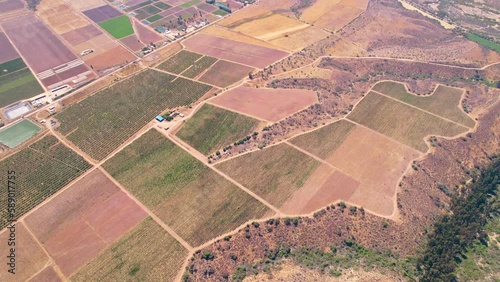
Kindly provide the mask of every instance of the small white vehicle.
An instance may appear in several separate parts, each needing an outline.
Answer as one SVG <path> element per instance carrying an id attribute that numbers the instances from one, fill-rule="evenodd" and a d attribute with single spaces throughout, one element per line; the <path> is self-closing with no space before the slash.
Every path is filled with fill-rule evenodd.
<path id="1" fill-rule="evenodd" d="M 92 49 L 88 49 L 83 51 L 82 51 L 80 55 L 83 56 L 93 53 L 95 51 Z"/>

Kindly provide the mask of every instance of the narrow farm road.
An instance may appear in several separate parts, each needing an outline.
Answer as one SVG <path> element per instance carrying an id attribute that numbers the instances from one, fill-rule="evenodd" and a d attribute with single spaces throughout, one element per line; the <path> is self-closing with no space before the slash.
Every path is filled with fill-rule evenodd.
<path id="1" fill-rule="evenodd" d="M 235 185 L 239 188 L 253 197 L 259 201 L 280 216 L 282 213 L 279 209 L 275 207 L 267 201 L 256 194 L 252 191 L 222 172 L 216 168 L 210 163 L 209 165 L 206 157 L 184 142 L 180 140 L 176 137 L 168 134 L 159 130 L 161 133 L 178 146 L 199 160 L 210 168 L 217 173 Z"/>
<path id="2" fill-rule="evenodd" d="M 105 175 L 118 187 L 126 194 L 139 206 L 157 223 L 165 230 L 184 247 L 191 252 L 194 248 L 190 245 L 172 229 L 168 226 L 155 214 L 147 207 L 130 193 L 115 179 L 105 170 L 100 166 L 97 168 Z"/>

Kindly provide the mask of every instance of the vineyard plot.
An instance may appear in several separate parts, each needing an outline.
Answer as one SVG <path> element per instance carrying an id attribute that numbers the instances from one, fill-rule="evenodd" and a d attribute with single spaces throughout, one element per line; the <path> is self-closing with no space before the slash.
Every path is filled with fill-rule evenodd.
<path id="1" fill-rule="evenodd" d="M 153 128 L 104 163 L 103 167 L 131 193 L 192 246 L 197 246 L 237 227 L 248 220 L 261 218 L 268 210 L 264 205 L 206 166 L 155 130 Z"/>
<path id="2" fill-rule="evenodd" d="M 108 155 L 161 112 L 168 108 L 188 105 L 196 101 L 212 88 L 208 85 L 181 78 L 175 78 L 174 76 L 153 70 L 147 70 L 139 74 L 102 91 L 64 110 L 56 116 L 61 124 L 58 131 L 64 135 L 72 142 L 91 157 L 100 161 Z"/>
<path id="3" fill-rule="evenodd" d="M 16 178 L 14 182 L 15 188 L 16 210 L 15 214 L 16 218 L 24 214 L 52 195 L 92 167 L 81 157 L 62 144 L 54 136 L 50 135 L 0 162 L 1 181 L 7 184 L 8 171 L 14 171 Z M 8 225 L 9 214 L 6 209 L 0 209 L 0 230 Z M 7 208 L 8 196 L 8 189 L 2 189 L 0 193 L 0 205 Z"/>

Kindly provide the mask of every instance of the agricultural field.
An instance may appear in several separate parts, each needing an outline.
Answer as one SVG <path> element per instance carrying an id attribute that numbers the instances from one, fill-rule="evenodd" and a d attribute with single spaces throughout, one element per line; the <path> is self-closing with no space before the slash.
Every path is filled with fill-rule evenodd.
<path id="1" fill-rule="evenodd" d="M 117 39 L 120 39 L 128 36 L 134 34 L 134 30 L 130 20 L 127 16 L 124 15 L 101 22 L 100 21 L 99 26 L 100 26 L 110 34 Z"/>
<path id="2" fill-rule="evenodd" d="M 25 223 L 40 242 L 65 276 L 69 277 L 108 247 L 137 226 L 146 218 L 147 213 L 100 171 L 96 169 L 36 210 L 25 218 Z"/>
<path id="3" fill-rule="evenodd" d="M 23 175 L 18 178 L 16 183 L 17 203 L 16 217 L 19 217 L 33 208 L 89 169 L 90 165 L 81 157 L 57 141 L 56 137 L 49 135 L 15 154 L 4 159 L 0 163 L 0 169 L 2 172 L 2 181 L 7 182 L 7 171 L 11 170 L 15 170 L 17 175 Z M 6 209 L 0 210 L 0 228 L 4 228 L 7 224 L 8 215 Z M 7 189 L 3 189 L 0 193 L 0 202 L 3 206 L 7 206 Z"/>
<path id="4" fill-rule="evenodd" d="M 15 254 L 16 258 L 16 271 L 15 275 L 8 272 L 9 267 L 7 258 L 10 254 L 10 247 L 4 247 L 0 248 L 0 255 L 5 259 L 5 263 L 2 264 L 0 268 L 0 281 L 25 281 L 35 274 L 43 269 L 45 265 L 49 262 L 49 258 L 31 235 L 23 223 L 19 222 L 15 223 L 16 250 Z M 10 233 L 8 229 L 4 229 L 0 234 L 0 240 L 4 241 L 6 246 L 9 241 Z"/>
<path id="5" fill-rule="evenodd" d="M 198 33 L 185 40 L 183 43 L 186 48 L 191 51 L 234 62 L 258 68 L 263 68 L 287 56 L 288 53 L 278 50 L 260 46 L 222 38 L 216 36 L 200 33 Z"/>
<path id="6" fill-rule="evenodd" d="M 333 171 L 329 172 L 326 178 L 320 178 L 324 175 L 316 173 L 311 178 L 316 178 L 317 185 L 306 185 L 308 190 L 300 191 L 283 207 L 301 212 L 310 204 L 317 209 L 322 206 L 310 201 L 310 203 L 303 201 L 314 194 L 315 201 L 320 202 L 326 197 L 332 202 L 341 200 L 361 206 L 380 215 L 391 216 L 395 209 L 394 200 L 399 179 L 408 167 L 411 161 L 419 157 L 420 152 L 371 130 L 354 124 L 347 120 L 340 120 L 310 132 L 298 136 L 290 140 L 292 144 L 324 160 L 332 166 Z"/>
<path id="7" fill-rule="evenodd" d="M 220 87 L 228 87 L 248 76 L 254 69 L 250 67 L 222 60 L 219 60 L 199 78 L 199 81 L 211 84 Z"/>
<path id="8" fill-rule="evenodd" d="M 202 153 L 208 155 L 246 137 L 251 135 L 257 128 L 259 124 L 258 120 L 208 104 L 204 104 L 196 113 L 181 129 L 177 134 L 178 137 Z"/>
<path id="9" fill-rule="evenodd" d="M 198 32 L 201 34 L 205 34 L 227 39 L 230 40 L 246 43 L 268 48 L 273 49 L 284 51 L 289 51 L 291 48 L 283 48 L 271 43 L 264 41 L 258 39 L 235 31 L 222 26 L 217 23 L 204 28 Z M 231 19 L 233 17 L 237 14 L 227 18 L 227 19 Z"/>
<path id="10" fill-rule="evenodd" d="M 87 66 L 48 28 L 45 24 L 32 14 L 27 14 L 2 23 L 1 25 L 7 36 L 17 49 L 25 61 L 41 81 L 42 84 L 48 88 L 54 88 L 57 83 L 77 76 L 81 77 L 85 76 L 87 80 L 93 78 L 94 76 Z"/>
<path id="11" fill-rule="evenodd" d="M 1 6 L 0 9 L 0 13 L 6 13 L 12 11 L 19 10 L 17 9 L 22 9 L 24 6 L 23 2 L 22 2 L 19 0 L 7 0 L 3 1 Z"/>
<path id="12" fill-rule="evenodd" d="M 61 124 L 57 130 L 92 158 L 100 161 L 104 158 L 160 113 L 167 109 L 192 104 L 210 90 L 210 86 L 181 78 L 174 79 L 174 76 L 154 70 L 147 70 L 130 78 L 101 91 L 70 107 L 65 109 L 55 116 Z"/>
<path id="13" fill-rule="evenodd" d="M 217 59 L 209 56 L 204 56 L 198 60 L 191 66 L 182 73 L 183 76 L 191 78 L 195 78 L 206 70 L 210 68 L 211 66 L 217 62 Z"/>
<path id="14" fill-rule="evenodd" d="M 379 82 L 371 89 L 373 90 L 417 107 L 463 125 L 471 128 L 475 126 L 475 121 L 460 109 L 460 103 L 464 90 L 440 85 L 436 87 L 436 88 L 430 96 L 419 96 L 410 93 L 409 94 L 404 84 L 393 82 Z"/>
<path id="15" fill-rule="evenodd" d="M 338 30 L 356 18 L 367 8 L 368 0 L 318 0 L 313 5 L 306 9 L 304 11 L 300 17 L 301 20 L 319 27 L 334 31 Z"/>
<path id="16" fill-rule="evenodd" d="M 182 73 L 185 70 L 192 65 L 203 56 L 199 54 L 183 50 L 182 50 L 164 62 L 160 64 L 157 68 L 163 70 L 173 73 L 178 74 Z"/>
<path id="17" fill-rule="evenodd" d="M 316 93 L 312 91 L 299 89 L 279 89 L 257 88 L 253 88 L 241 86 L 230 90 L 221 95 L 211 100 L 213 104 L 252 116 L 269 121 L 276 122 L 283 119 L 292 114 L 318 102 Z"/>
<path id="18" fill-rule="evenodd" d="M 136 57 L 109 34 L 101 29 L 94 23 L 122 15 L 121 13 L 103 2 L 97 1 L 88 2 L 88 5 L 82 5 L 76 1 L 65 2 L 64 0 L 53 0 L 51 1 L 42 1 L 37 8 L 37 13 L 42 19 L 46 23 L 65 41 L 75 54 L 81 54 L 82 51 L 92 49 L 93 53 L 86 55 L 80 58 L 96 71 L 105 70 L 125 63 L 134 60 Z M 84 7 L 83 13 L 79 12 L 79 7 Z M 112 56 L 105 54 L 111 50 Z"/>
<path id="19" fill-rule="evenodd" d="M 281 144 L 250 153 L 216 164 L 216 167 L 275 206 L 280 207 L 297 190 L 304 186 L 306 182 L 315 170 L 320 166 L 320 162 L 286 144 Z"/>
<path id="20" fill-rule="evenodd" d="M 348 116 L 348 119 L 361 124 L 422 152 L 427 152 L 428 147 L 424 140 L 425 137 L 432 135 L 451 137 L 467 132 L 468 128 L 445 120 L 437 116 L 419 110 L 373 92 L 369 92 Z"/>
<path id="21" fill-rule="evenodd" d="M 218 9 L 215 5 L 208 4 L 201 0 L 168 0 L 164 1 L 152 0 L 137 0 L 139 1 L 117 2 L 114 3 L 117 7 L 138 20 L 145 25 L 149 25 L 154 28 L 160 27 L 169 28 L 175 28 L 181 25 L 194 21 L 208 20 L 210 22 L 217 19 L 216 16 Z M 232 5 L 233 10 L 240 8 L 242 5 Z M 179 18 L 183 21 L 178 21 Z"/>
<path id="22" fill-rule="evenodd" d="M 154 221 L 148 217 L 138 226 L 115 243 L 111 245 L 94 259 L 77 272 L 70 280 L 74 281 L 174 281 L 177 274 L 188 255 L 188 251 L 185 249 L 172 237 Z"/>
<path id="23" fill-rule="evenodd" d="M 0 107 L 6 106 L 18 101 L 36 96 L 44 91 L 36 79 L 12 45 L 4 33 L 0 32 L 0 44 L 1 48 L 0 53 Z"/>
<path id="24" fill-rule="evenodd" d="M 269 10 L 261 8 L 258 6 L 251 6 L 245 10 L 246 12 L 225 19 L 218 24 L 238 33 L 244 34 L 259 40 L 265 41 L 290 51 L 298 51 L 328 36 L 328 33 L 320 28 L 310 26 L 309 24 L 301 22 L 293 17 L 289 17 L 278 13 L 274 13 Z"/>
<path id="25" fill-rule="evenodd" d="M 36 274 L 35 276 L 31 277 L 32 278 L 26 281 L 30 282 L 44 281 L 59 282 L 63 282 L 62 278 L 60 277 L 54 269 L 54 267 L 49 265 L 44 269 Z"/>
<path id="26" fill-rule="evenodd" d="M 27 119 L 26 119 L 17 123 L 6 128 L 2 128 L 0 131 L 0 143 L 1 143 L 10 148 L 13 148 L 28 140 L 41 130 L 41 128 Z"/>
<path id="27" fill-rule="evenodd" d="M 352 123 L 345 120 L 338 121 L 308 133 L 297 136 L 290 140 L 291 143 L 313 154 L 318 157 L 323 158 L 332 154 L 345 140 L 351 131 L 356 126 Z"/>
<path id="28" fill-rule="evenodd" d="M 192 246 L 197 246 L 211 239 L 235 228 L 248 220 L 261 218 L 268 210 L 265 206 L 167 139 L 157 131 L 152 129 L 125 148 L 112 158 L 104 163 L 103 167 L 130 192 L 156 214 L 164 222 Z"/>
<path id="29" fill-rule="evenodd" d="M 13 103 L 21 100 L 30 98 L 44 92 L 44 90 L 28 68 L 25 65 L 24 68 L 5 74 L 0 75 L 0 107 L 4 107 Z M 1 67 L 12 62 L 12 61 L 0 65 Z"/>
<path id="30" fill-rule="evenodd" d="M 122 13 L 115 9 L 109 5 L 103 5 L 105 6 L 101 6 L 81 12 L 85 15 L 91 20 L 94 22 L 99 24 L 99 23 L 122 16 Z"/>

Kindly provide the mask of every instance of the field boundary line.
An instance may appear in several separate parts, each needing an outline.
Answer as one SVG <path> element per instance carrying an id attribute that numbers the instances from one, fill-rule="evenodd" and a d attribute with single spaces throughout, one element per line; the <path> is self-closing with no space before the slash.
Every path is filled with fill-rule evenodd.
<path id="1" fill-rule="evenodd" d="M 66 166 L 74 169 L 80 172 L 82 172 L 86 171 L 73 166 L 63 161 L 51 156 L 41 152 L 37 150 L 30 147 L 27 147 L 27 149 L 29 149 L 43 156 L 45 156 L 55 161 L 65 165 Z M 75 152 L 69 148 L 67 148 L 71 150 L 69 151 Z"/>
<path id="2" fill-rule="evenodd" d="M 84 152 L 80 148 L 75 145 L 69 144 L 70 141 L 65 139 L 65 137 L 60 136 L 52 127 L 49 128 L 51 135 L 52 135 L 56 137 L 59 141 L 61 143 L 83 158 L 86 161 L 93 166 L 94 166 L 98 163 L 94 160 Z"/>
<path id="3" fill-rule="evenodd" d="M 44 92 L 48 91 L 48 90 L 42 82 L 37 75 L 37 74 L 28 63 L 28 62 L 21 53 L 17 47 L 12 41 L 8 35 L 5 31 L 1 24 L 0 25 L 0 32 L 2 32 L 5 36 L 11 45 L 15 50 L 16 52 L 30 71 L 31 73 L 31 75 L 33 75 L 41 87 L 44 91 Z M 42 20 L 42 22 L 45 26 L 45 24 Z M 42 94 L 44 93 L 39 93 Z"/>
<path id="4" fill-rule="evenodd" d="M 193 250 L 193 247 L 188 243 L 179 235 L 171 228 L 167 225 L 155 214 L 127 190 L 115 179 L 101 166 L 98 166 L 97 169 L 99 170 L 116 185 L 131 199 L 140 207 L 158 224 L 166 231 L 186 249 L 190 252 Z"/>
<path id="5" fill-rule="evenodd" d="M 161 72 L 171 75 L 175 76 L 175 77 L 172 81 L 172 82 L 179 78 L 182 78 L 193 81 L 194 82 L 207 85 L 218 89 L 222 89 L 220 87 L 207 83 L 195 80 L 194 79 L 183 76 L 181 74 L 177 74 L 169 72 L 165 70 L 159 69 L 155 67 L 149 67 L 150 69 Z"/>
<path id="6" fill-rule="evenodd" d="M 169 135 L 157 129 L 156 130 L 160 132 L 176 145 L 181 148 L 200 161 L 207 167 L 211 169 L 218 174 L 223 177 L 254 198 L 263 204 L 276 213 L 281 215 L 282 214 L 280 210 L 258 195 L 232 178 L 216 168 L 212 165 L 208 164 L 205 155 L 202 159 L 191 151 L 198 152 L 201 156 L 201 153 L 200 153 L 190 146 L 181 140 L 174 136 Z"/>
<path id="7" fill-rule="evenodd" d="M 468 113 L 461 107 L 460 107 L 465 99 L 466 93 L 466 89 L 458 87 L 453 86 L 449 86 L 438 82 L 431 93 L 427 95 L 420 95 L 416 92 L 410 91 L 408 84 L 404 82 L 400 82 L 395 80 L 390 80 L 385 79 L 387 80 L 381 80 L 374 84 L 371 89 L 376 92 L 379 93 L 379 91 L 377 91 L 373 90 L 373 87 L 378 84 L 382 82 L 390 82 L 399 84 L 403 85 L 407 93 L 416 97 L 424 98 L 428 97 L 432 97 L 436 94 L 437 88 L 438 90 L 439 86 L 456 89 L 461 91 L 459 102 L 456 106 L 460 111 L 466 115 L 472 120 L 474 121 L 475 125 L 474 127 L 470 127 L 465 125 L 464 126 L 471 128 L 476 128 L 477 124 L 477 121 Z"/>
<path id="8" fill-rule="evenodd" d="M 266 120 L 249 114 L 243 113 L 239 111 L 217 104 L 216 104 L 211 101 L 207 101 L 204 103 L 218 108 L 220 108 L 234 113 L 252 118 L 262 122 L 268 123 L 272 123 L 272 121 Z"/>
<path id="9" fill-rule="evenodd" d="M 434 116 L 441 119 L 454 124 L 469 130 L 466 131 L 470 131 L 471 129 L 472 128 L 463 125 L 456 122 L 443 117 L 423 109 L 419 108 L 415 106 L 399 100 L 395 98 L 389 96 L 385 94 L 379 92 L 375 90 L 372 89 L 370 90 L 376 94 L 377 94 L 400 103 L 413 108 Z"/>
<path id="10" fill-rule="evenodd" d="M 327 161 L 320 158 L 311 153 L 306 150 L 295 145 L 291 143 L 287 140 L 286 139 L 283 143 L 303 153 L 321 163 L 328 166 L 336 171 L 338 171 L 353 179 L 357 181 L 356 178 L 353 177 L 341 169 L 338 168 L 332 164 Z"/>
<path id="11" fill-rule="evenodd" d="M 355 125 L 370 131 L 378 135 L 386 138 L 398 144 L 419 154 L 424 154 L 427 152 L 422 152 L 406 144 L 402 143 L 402 142 L 384 134 L 375 130 L 364 125 L 351 120 L 346 118 L 346 120 L 347 120 Z"/>
<path id="12" fill-rule="evenodd" d="M 24 218 L 20 220 L 20 221 L 33 239 L 39 246 L 43 251 L 49 259 L 49 260 L 52 264 L 56 273 L 66 281 L 68 281 L 68 279 L 64 274 L 57 264 L 56 265 L 55 261 L 50 255 L 43 245 L 39 240 L 34 234 L 24 220 Z M 47 266 L 42 269 L 43 271 Z M 40 270 L 37 274 L 40 272 L 41 272 Z"/>

